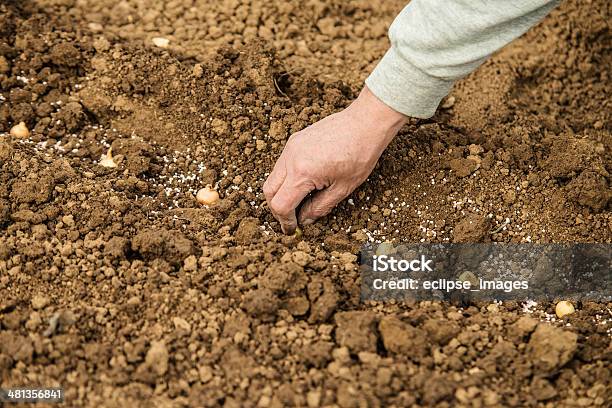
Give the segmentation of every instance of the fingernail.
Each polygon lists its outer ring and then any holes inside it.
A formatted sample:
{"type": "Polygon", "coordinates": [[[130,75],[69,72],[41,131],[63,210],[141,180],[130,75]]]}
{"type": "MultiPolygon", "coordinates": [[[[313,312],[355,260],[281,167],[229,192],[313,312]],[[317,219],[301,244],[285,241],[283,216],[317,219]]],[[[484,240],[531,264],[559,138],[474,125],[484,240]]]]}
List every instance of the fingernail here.
{"type": "Polygon", "coordinates": [[[312,219],[304,219],[302,223],[302,225],[307,226],[305,225],[310,225],[314,223],[314,220],[312,219]]]}

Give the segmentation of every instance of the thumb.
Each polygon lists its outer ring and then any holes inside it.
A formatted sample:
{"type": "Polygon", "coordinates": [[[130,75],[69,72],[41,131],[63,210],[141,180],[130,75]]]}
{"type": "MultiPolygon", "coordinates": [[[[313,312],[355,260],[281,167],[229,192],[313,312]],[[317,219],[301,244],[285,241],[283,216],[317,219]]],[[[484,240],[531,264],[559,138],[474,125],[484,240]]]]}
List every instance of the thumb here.
{"type": "Polygon", "coordinates": [[[317,192],[305,201],[301,208],[299,216],[300,224],[305,225],[311,224],[316,220],[330,213],[336,205],[350,194],[350,191],[341,188],[337,185],[332,185],[329,187],[317,192]]]}

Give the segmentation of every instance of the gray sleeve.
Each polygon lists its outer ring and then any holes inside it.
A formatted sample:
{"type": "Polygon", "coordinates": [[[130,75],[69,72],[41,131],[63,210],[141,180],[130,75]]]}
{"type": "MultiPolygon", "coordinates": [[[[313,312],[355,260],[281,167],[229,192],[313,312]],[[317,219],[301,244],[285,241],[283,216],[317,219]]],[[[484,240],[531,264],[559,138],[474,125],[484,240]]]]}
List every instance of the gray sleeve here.
{"type": "Polygon", "coordinates": [[[545,16],[558,4],[559,0],[412,0],[395,19],[389,30],[390,48],[366,81],[368,88],[380,99],[395,110],[411,117],[425,118],[432,117],[441,99],[449,93],[455,81],[467,75],[479,66],[493,53],[521,35],[545,16]]]}

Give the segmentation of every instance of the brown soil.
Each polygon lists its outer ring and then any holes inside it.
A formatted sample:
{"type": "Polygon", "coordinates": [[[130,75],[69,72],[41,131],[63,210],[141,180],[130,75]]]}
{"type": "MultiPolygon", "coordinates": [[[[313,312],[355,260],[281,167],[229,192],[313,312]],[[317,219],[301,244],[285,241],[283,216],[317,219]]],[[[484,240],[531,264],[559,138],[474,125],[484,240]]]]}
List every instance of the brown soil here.
{"type": "Polygon", "coordinates": [[[598,0],[586,7],[569,2],[458,85],[434,119],[410,123],[389,148],[370,179],[326,219],[306,229],[302,238],[283,236],[267,208],[260,188],[289,134],[347,105],[386,46],[385,29],[404,2],[325,2],[201,1],[37,0],[0,3],[0,371],[2,386],[64,386],[68,406],[314,406],[611,406],[612,304],[579,303],[575,315],[555,320],[552,303],[529,307],[519,304],[360,304],[356,250],[366,240],[540,242],[611,242],[611,203],[610,3],[598,0]],[[196,205],[195,191],[208,184],[217,187],[222,200],[210,209],[196,205]],[[10,138],[8,130],[22,120],[32,132],[27,139],[10,138]],[[98,163],[111,146],[118,168],[105,168],[98,163]],[[168,49],[153,46],[152,37],[169,38],[168,49]]]}

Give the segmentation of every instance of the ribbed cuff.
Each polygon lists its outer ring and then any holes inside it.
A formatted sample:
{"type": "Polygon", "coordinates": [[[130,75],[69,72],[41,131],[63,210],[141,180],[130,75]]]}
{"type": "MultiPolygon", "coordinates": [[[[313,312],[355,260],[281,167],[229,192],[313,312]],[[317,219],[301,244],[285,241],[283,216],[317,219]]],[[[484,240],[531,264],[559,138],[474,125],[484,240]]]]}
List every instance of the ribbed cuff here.
{"type": "Polygon", "coordinates": [[[425,119],[433,116],[442,98],[446,96],[452,88],[454,81],[432,77],[421,70],[402,57],[392,46],[384,56],[365,82],[369,89],[382,101],[390,107],[406,116],[425,119]]]}

